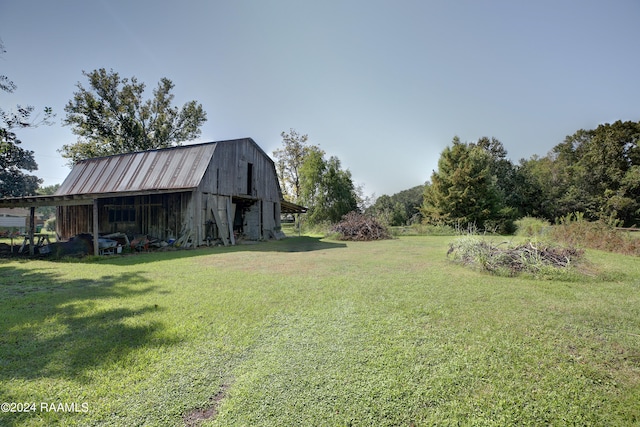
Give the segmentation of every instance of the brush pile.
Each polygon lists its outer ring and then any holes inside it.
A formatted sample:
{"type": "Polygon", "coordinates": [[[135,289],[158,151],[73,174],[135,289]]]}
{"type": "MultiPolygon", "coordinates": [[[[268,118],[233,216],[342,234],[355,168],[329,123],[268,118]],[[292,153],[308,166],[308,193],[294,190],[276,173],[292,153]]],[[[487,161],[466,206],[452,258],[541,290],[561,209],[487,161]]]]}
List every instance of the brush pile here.
{"type": "Polygon", "coordinates": [[[390,239],[391,236],[387,229],[374,218],[366,215],[355,212],[350,212],[342,217],[342,221],[336,224],[332,228],[332,232],[339,233],[339,240],[368,241],[386,239],[390,239]]]}
{"type": "Polygon", "coordinates": [[[514,246],[509,246],[504,244],[498,244],[472,237],[465,237],[451,243],[447,255],[457,262],[496,274],[514,276],[520,273],[527,272],[535,274],[548,272],[552,269],[567,269],[574,266],[583,259],[584,251],[573,247],[560,247],[538,242],[530,242],[514,246]]]}

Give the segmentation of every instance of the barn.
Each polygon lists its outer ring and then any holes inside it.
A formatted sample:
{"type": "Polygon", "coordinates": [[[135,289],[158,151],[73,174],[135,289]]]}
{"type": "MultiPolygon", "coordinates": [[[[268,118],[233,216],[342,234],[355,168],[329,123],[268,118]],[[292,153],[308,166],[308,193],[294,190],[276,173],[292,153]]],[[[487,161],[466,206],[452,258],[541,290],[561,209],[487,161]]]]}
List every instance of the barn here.
{"type": "Polygon", "coordinates": [[[34,206],[51,205],[56,206],[56,225],[58,237],[63,241],[82,233],[104,235],[123,233],[129,236],[147,235],[169,242],[179,241],[184,246],[197,246],[219,241],[226,245],[235,244],[237,239],[258,240],[281,237],[280,224],[281,213],[303,213],[305,208],[283,200],[273,160],[250,138],[239,139],[180,146],[90,159],[77,162],[54,196],[35,196],[0,200],[0,206],[34,206]]]}

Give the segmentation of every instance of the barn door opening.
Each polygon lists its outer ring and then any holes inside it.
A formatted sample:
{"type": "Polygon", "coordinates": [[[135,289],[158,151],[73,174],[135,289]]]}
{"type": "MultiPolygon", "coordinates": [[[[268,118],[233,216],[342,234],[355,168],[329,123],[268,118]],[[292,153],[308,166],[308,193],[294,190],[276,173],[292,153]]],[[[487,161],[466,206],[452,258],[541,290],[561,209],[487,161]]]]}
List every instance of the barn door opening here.
{"type": "Polygon", "coordinates": [[[245,198],[235,197],[232,199],[236,208],[233,219],[233,228],[236,235],[244,239],[251,240],[261,240],[261,233],[262,220],[261,215],[261,204],[259,200],[245,198]]]}

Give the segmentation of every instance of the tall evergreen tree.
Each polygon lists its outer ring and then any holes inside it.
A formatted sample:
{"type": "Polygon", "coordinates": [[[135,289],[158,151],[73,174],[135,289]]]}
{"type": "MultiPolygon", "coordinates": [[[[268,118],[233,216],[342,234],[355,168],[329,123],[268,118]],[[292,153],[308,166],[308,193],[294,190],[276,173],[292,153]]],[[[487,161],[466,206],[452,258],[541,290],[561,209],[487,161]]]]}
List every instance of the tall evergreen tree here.
{"type": "Polygon", "coordinates": [[[461,142],[458,137],[454,137],[452,146],[445,148],[438,161],[438,171],[433,172],[430,185],[425,186],[424,199],[422,211],[426,221],[433,223],[443,223],[451,225],[466,225],[472,223],[484,228],[488,221],[500,219],[502,205],[495,177],[491,172],[491,155],[482,147],[475,144],[466,144],[461,142]]]}

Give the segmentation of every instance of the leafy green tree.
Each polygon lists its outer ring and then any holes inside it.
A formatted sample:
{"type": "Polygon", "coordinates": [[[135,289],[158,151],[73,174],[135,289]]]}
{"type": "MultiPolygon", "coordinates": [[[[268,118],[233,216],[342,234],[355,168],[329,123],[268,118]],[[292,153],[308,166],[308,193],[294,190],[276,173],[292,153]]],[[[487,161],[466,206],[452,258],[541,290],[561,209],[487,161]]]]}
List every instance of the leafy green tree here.
{"type": "Polygon", "coordinates": [[[327,164],[325,158],[325,152],[316,146],[307,146],[305,152],[305,156],[299,168],[299,179],[298,183],[299,187],[299,199],[305,206],[312,207],[318,204],[323,190],[323,178],[327,168],[327,164]]]}
{"type": "Polygon", "coordinates": [[[376,199],[375,203],[368,211],[368,213],[376,217],[377,220],[386,225],[395,226],[404,224],[405,219],[402,205],[393,201],[392,196],[386,195],[382,195],[376,199]]]}
{"type": "Polygon", "coordinates": [[[552,160],[549,156],[541,157],[535,155],[528,159],[521,159],[519,164],[515,172],[515,185],[514,192],[517,193],[518,204],[514,206],[518,211],[518,216],[523,217],[527,216],[547,219],[552,220],[558,215],[554,194],[557,194],[557,184],[555,180],[556,175],[553,168],[554,165],[552,160]]]}
{"type": "Polygon", "coordinates": [[[628,225],[640,222],[640,200],[638,196],[637,169],[640,165],[640,150],[638,143],[640,136],[640,122],[618,121],[612,124],[605,123],[592,130],[581,129],[572,135],[567,136],[563,142],[555,147],[552,152],[557,193],[553,194],[556,203],[559,207],[559,216],[573,212],[583,212],[589,219],[603,219],[611,222],[620,221],[628,225]]]}
{"type": "Polygon", "coordinates": [[[522,202],[519,197],[519,193],[516,189],[517,183],[516,172],[516,168],[513,164],[507,157],[507,152],[502,143],[497,139],[493,137],[481,137],[474,145],[486,151],[490,157],[490,162],[489,164],[490,172],[495,178],[495,183],[497,188],[500,193],[500,197],[505,205],[509,207],[518,207],[522,202]]]}
{"type": "Polygon", "coordinates": [[[66,117],[63,123],[72,127],[72,132],[79,137],[76,143],[65,145],[58,151],[72,163],[89,158],[153,149],[170,147],[195,138],[201,134],[200,128],[206,121],[206,114],[201,105],[193,101],[185,103],[181,109],[171,105],[175,95],[171,94],[174,85],[168,78],[162,78],[153,92],[153,98],[143,101],[145,83],[139,83],[135,77],[129,79],[120,77],[118,73],[101,69],[82,73],[89,79],[89,88],[85,88],[82,84],[77,83],[78,90],[65,107],[66,117]]]}
{"type": "Polygon", "coordinates": [[[307,144],[308,135],[302,135],[291,128],[289,133],[281,132],[282,142],[282,147],[273,151],[273,155],[275,159],[276,170],[280,182],[283,195],[285,199],[295,203],[299,203],[301,199],[301,174],[300,169],[311,150],[320,149],[316,146],[307,144]]]}
{"type": "Polygon", "coordinates": [[[339,159],[333,156],[326,160],[324,151],[317,146],[308,143],[308,135],[303,135],[291,128],[289,133],[281,132],[282,147],[273,152],[277,172],[284,195],[290,201],[304,205],[308,208],[306,219],[311,224],[317,224],[323,222],[337,222],[347,213],[358,208],[358,189],[354,185],[349,171],[342,169],[339,159]]]}
{"type": "Polygon", "coordinates": [[[0,197],[15,197],[35,194],[37,188],[42,181],[36,176],[24,172],[26,171],[31,172],[37,170],[37,164],[34,158],[34,152],[20,147],[21,142],[13,131],[12,125],[10,120],[8,121],[3,111],[0,111],[1,118],[0,131],[0,197]]]}
{"type": "Polygon", "coordinates": [[[309,152],[300,169],[301,195],[302,202],[309,208],[307,219],[310,224],[317,224],[325,221],[333,223],[340,221],[343,215],[358,209],[356,188],[353,183],[350,171],[342,169],[340,160],[335,155],[325,160],[323,151],[316,148],[309,152]]]}
{"type": "Polygon", "coordinates": [[[326,220],[332,223],[336,223],[340,221],[342,217],[348,213],[358,209],[357,201],[357,197],[350,170],[342,170],[340,160],[335,156],[331,156],[327,163],[325,173],[322,178],[321,195],[318,206],[317,205],[311,215],[314,215],[314,221],[319,221],[326,220]]]}
{"type": "MultiPolygon", "coordinates": [[[[34,195],[42,180],[35,176],[27,173],[37,170],[38,166],[34,158],[34,152],[20,147],[21,142],[14,130],[35,127],[42,124],[50,124],[50,120],[53,116],[51,109],[48,107],[44,109],[44,118],[40,119],[33,117],[34,107],[18,105],[15,110],[5,110],[0,107],[0,197],[14,197],[28,195],[34,195]]],[[[0,74],[0,91],[11,93],[17,88],[16,84],[6,76],[0,74]]],[[[0,40],[0,54],[6,52],[0,40]]]]}
{"type": "Polygon", "coordinates": [[[397,225],[407,224],[421,221],[422,217],[420,209],[423,203],[424,185],[418,185],[395,194],[391,197],[397,206],[398,204],[402,206],[402,223],[397,225]]]}
{"type": "Polygon", "coordinates": [[[377,198],[375,202],[367,211],[367,213],[373,215],[380,221],[387,225],[394,226],[404,225],[421,220],[420,208],[423,202],[424,185],[419,185],[406,190],[401,191],[390,196],[384,195],[377,198]]]}

